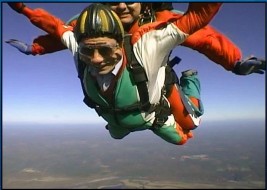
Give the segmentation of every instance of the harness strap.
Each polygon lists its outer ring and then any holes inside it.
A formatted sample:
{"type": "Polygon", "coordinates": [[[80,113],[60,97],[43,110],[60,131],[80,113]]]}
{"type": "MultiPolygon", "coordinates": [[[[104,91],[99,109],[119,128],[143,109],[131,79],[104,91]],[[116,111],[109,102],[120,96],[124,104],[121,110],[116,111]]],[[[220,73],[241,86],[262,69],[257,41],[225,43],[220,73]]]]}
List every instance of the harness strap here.
{"type": "Polygon", "coordinates": [[[149,110],[151,105],[149,101],[149,96],[148,92],[147,83],[148,79],[144,69],[138,62],[136,59],[136,58],[133,53],[132,46],[130,41],[131,37],[131,35],[126,35],[124,39],[124,48],[125,48],[128,65],[134,81],[136,83],[139,94],[141,106],[141,110],[146,111],[148,111],[149,110]]]}
{"type": "Polygon", "coordinates": [[[181,58],[177,56],[176,55],[173,59],[168,62],[168,65],[172,68],[177,64],[179,64],[181,60],[181,58]]]}
{"type": "Polygon", "coordinates": [[[78,68],[78,76],[80,79],[81,84],[84,95],[84,103],[91,108],[94,108],[100,117],[104,113],[120,113],[138,110],[141,110],[146,112],[150,112],[155,111],[155,119],[153,123],[153,127],[161,127],[166,121],[171,113],[169,106],[165,97],[168,97],[171,85],[180,83],[177,77],[175,71],[171,68],[176,64],[178,64],[181,60],[180,58],[176,57],[169,62],[166,68],[165,83],[161,93],[161,98],[159,104],[156,106],[150,104],[148,91],[147,84],[148,79],[144,69],[138,62],[135,57],[133,53],[132,46],[130,42],[131,36],[127,35],[124,40],[125,40],[124,46],[128,64],[127,66],[132,74],[133,79],[137,86],[138,91],[140,99],[140,102],[123,108],[106,107],[98,105],[87,95],[83,82],[84,71],[86,66],[82,61],[79,61],[78,68]]]}
{"type": "MultiPolygon", "coordinates": [[[[120,114],[123,113],[137,111],[143,110],[143,108],[139,106],[141,105],[138,103],[135,104],[121,108],[106,107],[98,105],[96,105],[94,109],[95,109],[98,115],[100,116],[104,113],[120,114]]],[[[154,105],[152,105],[151,104],[150,109],[148,112],[150,113],[156,110],[158,108],[154,105]]]]}
{"type": "Polygon", "coordinates": [[[162,87],[164,88],[161,91],[161,97],[160,101],[155,110],[155,119],[152,125],[152,130],[157,129],[163,126],[164,124],[168,119],[168,117],[171,113],[170,107],[166,98],[166,88],[162,87]]]}
{"type": "Polygon", "coordinates": [[[79,61],[78,66],[78,78],[79,78],[81,83],[82,89],[84,96],[83,102],[89,107],[91,108],[95,108],[96,107],[96,103],[87,95],[83,82],[84,75],[84,71],[86,67],[86,64],[78,58],[79,61]]]}
{"type": "MultiPolygon", "coordinates": [[[[161,91],[161,98],[158,106],[156,107],[155,112],[155,119],[152,125],[151,131],[159,128],[162,127],[167,120],[169,115],[171,114],[171,111],[167,100],[166,97],[168,97],[170,94],[171,89],[174,84],[179,84],[179,80],[175,72],[172,67],[168,64],[165,69],[165,83],[161,91]]],[[[180,60],[180,57],[178,62],[174,62],[176,63],[174,65],[179,63],[181,59],[180,60]]],[[[178,60],[178,59],[174,59],[177,60],[178,60]]]]}

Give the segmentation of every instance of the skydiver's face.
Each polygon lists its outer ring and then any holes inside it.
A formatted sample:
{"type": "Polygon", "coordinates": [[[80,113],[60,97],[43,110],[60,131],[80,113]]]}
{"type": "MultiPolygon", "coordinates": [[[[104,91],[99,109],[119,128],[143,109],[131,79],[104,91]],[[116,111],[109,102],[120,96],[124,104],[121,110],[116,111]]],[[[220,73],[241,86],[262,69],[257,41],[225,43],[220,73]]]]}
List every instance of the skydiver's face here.
{"type": "Polygon", "coordinates": [[[136,20],[138,19],[141,12],[141,3],[135,3],[131,2],[125,3],[115,3],[111,2],[109,3],[105,3],[110,6],[111,9],[115,12],[116,12],[120,19],[124,27],[126,28],[130,25],[136,20]]]}
{"type": "Polygon", "coordinates": [[[106,37],[99,37],[97,38],[87,38],[82,40],[79,44],[79,51],[78,49],[80,61],[81,60],[87,64],[95,68],[99,75],[104,75],[110,73],[114,69],[116,64],[121,60],[122,56],[122,49],[119,45],[115,39],[106,37]]]}

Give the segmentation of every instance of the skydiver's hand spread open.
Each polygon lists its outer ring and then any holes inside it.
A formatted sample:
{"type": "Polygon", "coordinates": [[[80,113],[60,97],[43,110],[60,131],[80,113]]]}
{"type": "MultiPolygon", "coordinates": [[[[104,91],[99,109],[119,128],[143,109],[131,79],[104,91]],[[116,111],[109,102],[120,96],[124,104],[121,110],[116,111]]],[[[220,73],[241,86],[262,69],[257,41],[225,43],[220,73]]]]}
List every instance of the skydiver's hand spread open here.
{"type": "Polygon", "coordinates": [[[16,48],[21,52],[27,55],[31,54],[32,52],[32,46],[25,43],[17,40],[15,39],[11,39],[5,42],[16,48]]]}
{"type": "Polygon", "coordinates": [[[254,73],[263,74],[265,73],[266,69],[266,60],[257,58],[253,56],[252,57],[248,57],[247,59],[240,61],[236,62],[233,72],[238,75],[246,75],[254,73]]]}

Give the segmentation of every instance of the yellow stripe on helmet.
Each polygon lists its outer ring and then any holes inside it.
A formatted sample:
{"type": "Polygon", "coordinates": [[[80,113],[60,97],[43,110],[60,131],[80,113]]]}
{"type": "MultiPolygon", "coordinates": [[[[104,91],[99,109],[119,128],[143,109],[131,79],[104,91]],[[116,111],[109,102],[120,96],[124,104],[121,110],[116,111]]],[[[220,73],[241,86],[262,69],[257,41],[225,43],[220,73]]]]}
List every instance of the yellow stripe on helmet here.
{"type": "Polygon", "coordinates": [[[80,27],[80,31],[81,33],[85,33],[85,19],[86,21],[88,11],[85,11],[81,17],[80,27]]]}
{"type": "Polygon", "coordinates": [[[101,17],[102,27],[102,31],[109,31],[109,24],[107,16],[104,10],[100,10],[99,15],[100,19],[101,17]]]}

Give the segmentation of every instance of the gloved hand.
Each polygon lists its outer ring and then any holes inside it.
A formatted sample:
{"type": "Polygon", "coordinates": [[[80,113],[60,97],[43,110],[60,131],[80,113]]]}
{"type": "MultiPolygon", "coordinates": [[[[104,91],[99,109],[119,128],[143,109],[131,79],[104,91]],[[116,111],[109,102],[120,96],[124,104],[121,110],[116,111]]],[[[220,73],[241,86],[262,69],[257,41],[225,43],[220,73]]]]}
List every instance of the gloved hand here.
{"type": "Polygon", "coordinates": [[[11,39],[5,42],[16,48],[21,52],[27,55],[32,54],[32,46],[20,41],[13,39],[11,39]]]}
{"type": "Polygon", "coordinates": [[[263,74],[264,74],[264,71],[266,71],[266,60],[257,58],[253,56],[251,57],[249,57],[246,59],[245,60],[236,62],[233,72],[234,73],[238,75],[246,75],[254,73],[263,74]]]}
{"type": "Polygon", "coordinates": [[[19,13],[21,13],[23,9],[26,5],[25,4],[20,2],[21,3],[15,2],[10,3],[12,2],[8,3],[7,3],[13,10],[19,13]]]}

